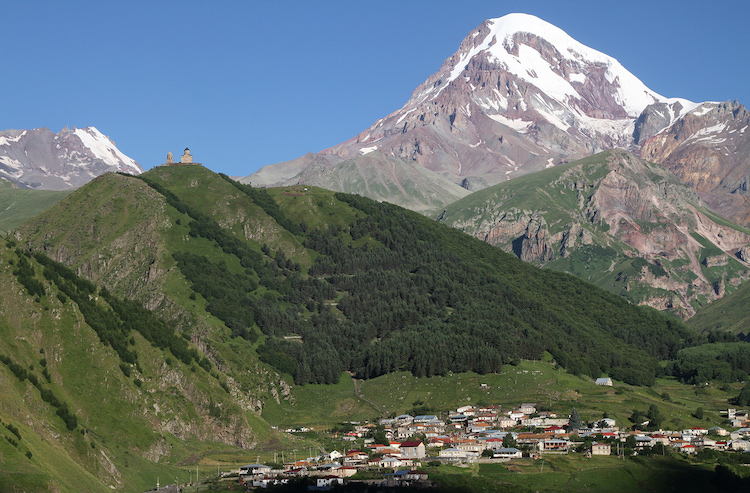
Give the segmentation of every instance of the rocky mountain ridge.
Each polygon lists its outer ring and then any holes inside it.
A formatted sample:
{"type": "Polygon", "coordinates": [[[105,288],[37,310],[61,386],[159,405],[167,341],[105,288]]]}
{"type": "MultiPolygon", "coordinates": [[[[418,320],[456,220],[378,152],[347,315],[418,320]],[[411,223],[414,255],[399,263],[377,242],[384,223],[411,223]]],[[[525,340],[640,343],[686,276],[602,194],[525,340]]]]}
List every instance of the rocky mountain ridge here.
{"type": "Polygon", "coordinates": [[[76,188],[107,172],[119,171],[138,175],[144,171],[138,163],[121,152],[111,140],[94,127],[68,129],[67,127],[55,134],[45,127],[29,130],[10,130],[0,131],[0,176],[25,188],[52,190],[66,190],[76,188]]]}
{"type": "Polygon", "coordinates": [[[611,151],[576,162],[488,188],[450,205],[438,219],[514,254],[523,260],[572,273],[637,302],[672,311],[684,317],[692,315],[696,309],[734,290],[750,273],[750,266],[744,253],[750,243],[749,232],[718,217],[705,206],[696,193],[665,170],[624,151],[611,151]]]}
{"type": "Polygon", "coordinates": [[[750,112],[736,101],[721,103],[705,103],[678,120],[662,131],[648,138],[643,142],[641,154],[644,158],[660,163],[698,192],[701,197],[713,210],[739,224],[750,227],[750,196],[747,189],[750,179],[750,112]]]}

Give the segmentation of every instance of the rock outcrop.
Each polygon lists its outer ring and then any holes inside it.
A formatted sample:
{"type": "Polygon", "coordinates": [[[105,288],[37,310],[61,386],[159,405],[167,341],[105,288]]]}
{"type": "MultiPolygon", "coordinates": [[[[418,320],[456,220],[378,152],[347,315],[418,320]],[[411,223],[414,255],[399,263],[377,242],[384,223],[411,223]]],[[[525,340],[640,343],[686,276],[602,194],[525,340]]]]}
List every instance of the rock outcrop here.
{"type": "Polygon", "coordinates": [[[743,226],[750,226],[750,195],[747,190],[750,176],[750,113],[741,103],[727,101],[723,103],[705,103],[687,114],[666,129],[647,139],[640,154],[645,158],[661,164],[669,169],[679,178],[697,191],[702,199],[716,212],[743,226]]]}
{"type": "Polygon", "coordinates": [[[439,220],[513,253],[523,260],[572,273],[619,293],[636,302],[675,312],[684,317],[692,315],[697,307],[722,296],[748,277],[750,266],[747,261],[749,236],[739,228],[715,219],[715,215],[702,203],[697,193],[663,169],[624,151],[611,151],[480,191],[450,206],[440,215],[439,220]]]}

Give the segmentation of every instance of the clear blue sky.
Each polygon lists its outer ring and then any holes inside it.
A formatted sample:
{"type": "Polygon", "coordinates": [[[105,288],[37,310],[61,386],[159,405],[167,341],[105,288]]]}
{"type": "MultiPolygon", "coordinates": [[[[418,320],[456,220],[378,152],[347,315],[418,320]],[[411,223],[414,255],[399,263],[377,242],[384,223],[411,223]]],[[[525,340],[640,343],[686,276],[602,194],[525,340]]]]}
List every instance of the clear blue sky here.
{"type": "Polygon", "coordinates": [[[74,1],[4,1],[0,23],[3,73],[0,77],[0,129],[49,127],[54,133],[66,126],[94,126],[114,140],[120,149],[148,169],[164,161],[169,150],[177,155],[188,145],[196,158],[211,169],[242,177],[267,164],[285,161],[341,143],[407,102],[412,92],[457,49],[462,39],[485,19],[520,11],[533,14],[558,26],[582,43],[616,58],[650,88],[667,97],[682,97],[695,101],[736,99],[750,105],[750,57],[748,33],[750,1],[527,1],[360,0],[338,1],[74,1]]]}

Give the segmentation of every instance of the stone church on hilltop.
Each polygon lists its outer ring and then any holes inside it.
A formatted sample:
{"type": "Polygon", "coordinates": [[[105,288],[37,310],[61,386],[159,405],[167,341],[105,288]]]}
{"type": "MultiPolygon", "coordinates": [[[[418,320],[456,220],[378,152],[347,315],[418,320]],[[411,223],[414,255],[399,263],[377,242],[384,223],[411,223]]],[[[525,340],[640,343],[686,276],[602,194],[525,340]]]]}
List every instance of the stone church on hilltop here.
{"type": "Polygon", "coordinates": [[[172,151],[168,152],[167,157],[166,163],[162,164],[164,166],[190,165],[201,165],[201,163],[194,162],[190,150],[186,147],[183,154],[179,162],[174,162],[172,151]]]}

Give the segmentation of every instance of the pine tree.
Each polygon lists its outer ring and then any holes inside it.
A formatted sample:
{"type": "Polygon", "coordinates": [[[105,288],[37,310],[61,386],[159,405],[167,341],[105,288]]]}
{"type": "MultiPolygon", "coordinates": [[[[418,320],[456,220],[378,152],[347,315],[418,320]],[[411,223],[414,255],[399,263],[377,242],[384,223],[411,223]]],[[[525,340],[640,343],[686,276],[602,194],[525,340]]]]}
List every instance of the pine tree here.
{"type": "Polygon", "coordinates": [[[572,408],[569,420],[569,428],[571,431],[580,429],[582,426],[582,422],[579,414],[576,408],[572,408]]]}

